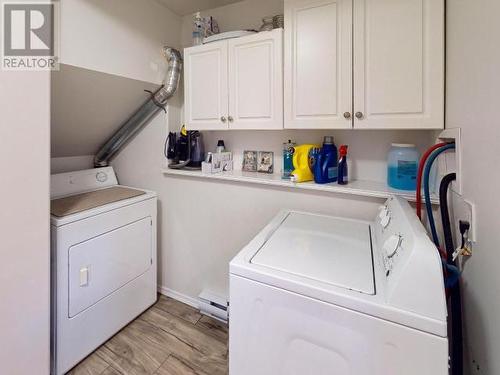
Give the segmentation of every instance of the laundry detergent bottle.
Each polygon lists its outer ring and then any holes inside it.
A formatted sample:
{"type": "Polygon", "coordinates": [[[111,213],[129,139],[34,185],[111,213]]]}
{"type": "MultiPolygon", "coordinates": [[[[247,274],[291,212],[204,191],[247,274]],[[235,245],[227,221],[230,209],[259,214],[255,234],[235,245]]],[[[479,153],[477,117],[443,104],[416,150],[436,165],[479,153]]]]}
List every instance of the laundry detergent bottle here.
{"type": "Polygon", "coordinates": [[[323,145],[320,150],[315,149],[314,156],[314,163],[313,167],[314,175],[314,181],[319,184],[331,183],[337,181],[338,170],[337,172],[338,154],[337,149],[334,143],[333,137],[329,136],[325,136],[323,145]]]}
{"type": "Polygon", "coordinates": [[[312,181],[314,176],[311,170],[311,152],[313,148],[320,147],[317,145],[309,144],[294,146],[293,159],[293,164],[294,170],[292,171],[291,180],[295,182],[301,182],[312,181]]]}
{"type": "Polygon", "coordinates": [[[419,160],[419,154],[414,144],[400,144],[392,143],[388,156],[388,166],[387,181],[389,186],[396,189],[412,191],[416,190],[417,171],[419,160]]]}

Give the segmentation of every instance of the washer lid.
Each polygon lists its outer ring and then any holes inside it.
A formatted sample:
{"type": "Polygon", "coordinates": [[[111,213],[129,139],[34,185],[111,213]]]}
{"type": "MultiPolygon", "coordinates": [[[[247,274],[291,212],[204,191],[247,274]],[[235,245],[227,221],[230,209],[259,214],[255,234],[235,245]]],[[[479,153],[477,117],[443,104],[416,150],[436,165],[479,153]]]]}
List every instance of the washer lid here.
{"type": "Polygon", "coordinates": [[[270,236],[253,257],[251,263],[336,286],[369,294],[375,294],[373,263],[369,224],[351,220],[313,214],[290,212],[279,226],[270,236]]]}

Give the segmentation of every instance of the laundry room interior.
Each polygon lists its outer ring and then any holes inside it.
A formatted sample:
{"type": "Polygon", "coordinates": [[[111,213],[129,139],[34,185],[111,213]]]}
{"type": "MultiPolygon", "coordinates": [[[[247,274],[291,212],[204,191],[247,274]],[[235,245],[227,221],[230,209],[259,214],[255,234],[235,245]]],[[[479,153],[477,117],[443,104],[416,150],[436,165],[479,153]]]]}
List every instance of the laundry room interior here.
{"type": "Polygon", "coordinates": [[[494,198],[500,179],[495,171],[500,162],[500,129],[494,115],[500,97],[499,2],[490,0],[160,0],[1,0],[3,53],[0,74],[0,153],[3,164],[1,226],[2,241],[0,374],[71,375],[212,374],[248,375],[295,374],[500,375],[500,275],[497,269],[500,203],[494,198]],[[31,34],[19,37],[16,21],[31,34]]]}

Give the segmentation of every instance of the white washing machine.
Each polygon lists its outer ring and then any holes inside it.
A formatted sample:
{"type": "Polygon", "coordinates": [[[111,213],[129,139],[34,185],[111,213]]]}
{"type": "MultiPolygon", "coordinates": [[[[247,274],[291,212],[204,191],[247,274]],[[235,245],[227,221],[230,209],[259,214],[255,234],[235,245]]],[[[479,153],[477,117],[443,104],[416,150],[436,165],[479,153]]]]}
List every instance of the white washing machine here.
{"type": "Polygon", "coordinates": [[[119,185],[112,167],[102,168],[52,175],[51,179],[52,301],[52,332],[51,353],[53,374],[62,374],[70,369],[156,301],[157,296],[156,263],[156,233],[157,201],[155,193],[119,185]]]}
{"type": "Polygon", "coordinates": [[[408,203],[400,198],[392,197],[384,205],[375,219],[370,222],[292,211],[283,211],[262,230],[230,263],[230,321],[229,366],[231,375],[302,375],[306,374],[365,375],[448,375],[447,311],[440,256],[408,203]]]}

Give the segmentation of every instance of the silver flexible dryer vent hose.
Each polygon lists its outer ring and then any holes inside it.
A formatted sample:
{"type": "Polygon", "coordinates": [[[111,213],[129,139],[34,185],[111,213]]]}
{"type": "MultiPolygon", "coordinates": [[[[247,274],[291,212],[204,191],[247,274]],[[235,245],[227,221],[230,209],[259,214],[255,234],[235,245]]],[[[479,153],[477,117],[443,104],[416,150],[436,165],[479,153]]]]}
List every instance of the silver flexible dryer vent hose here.
{"type": "Polygon", "coordinates": [[[158,90],[127,120],[123,124],[106,142],[97,153],[94,159],[94,167],[104,167],[109,165],[109,163],[128,142],[132,139],[150,122],[159,111],[163,110],[168,100],[177,90],[182,69],[182,58],[179,51],[173,48],[167,47],[163,47],[163,53],[168,62],[168,66],[167,75],[163,86],[158,90]]]}

